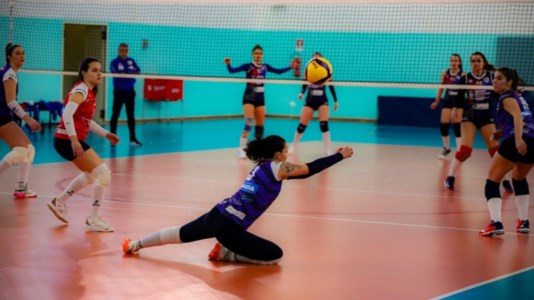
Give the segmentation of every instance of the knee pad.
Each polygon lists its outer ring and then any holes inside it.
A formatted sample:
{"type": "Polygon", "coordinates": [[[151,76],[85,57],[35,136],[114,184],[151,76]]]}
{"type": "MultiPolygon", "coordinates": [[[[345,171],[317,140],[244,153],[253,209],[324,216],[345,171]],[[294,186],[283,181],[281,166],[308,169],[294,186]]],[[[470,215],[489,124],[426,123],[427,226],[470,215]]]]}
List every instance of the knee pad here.
{"type": "Polygon", "coordinates": [[[255,119],[251,117],[245,117],[245,124],[244,131],[250,132],[252,128],[255,124],[255,119]]]}
{"type": "Polygon", "coordinates": [[[458,161],[463,162],[469,158],[471,156],[473,149],[470,147],[462,145],[460,148],[460,150],[456,152],[455,157],[458,161]]]}
{"type": "Polygon", "coordinates": [[[12,166],[20,162],[20,161],[27,160],[28,158],[29,152],[28,148],[24,147],[17,146],[12,148],[12,149],[9,153],[8,152],[4,158],[4,159],[8,164],[12,166]]]}
{"type": "Polygon", "coordinates": [[[31,144],[30,143],[27,147],[28,151],[28,155],[26,161],[31,164],[33,162],[35,155],[35,149],[33,145],[31,144]]]}
{"type": "Polygon", "coordinates": [[[521,180],[516,180],[512,178],[512,182],[514,190],[516,196],[525,195],[529,195],[529,185],[526,178],[525,178],[521,180]]]}
{"type": "Polygon", "coordinates": [[[461,123],[453,123],[453,130],[456,137],[459,138],[461,137],[461,123]]]}
{"type": "Polygon", "coordinates": [[[449,136],[449,123],[440,123],[440,130],[441,136],[445,137],[449,136]]]}
{"type": "Polygon", "coordinates": [[[499,148],[499,146],[494,146],[496,147],[493,147],[489,149],[488,150],[490,157],[493,157],[498,150],[499,148]]]}
{"type": "Polygon", "coordinates": [[[328,125],[328,121],[320,121],[319,124],[320,124],[320,128],[321,132],[328,132],[329,130],[328,125]]]}
{"type": "Polygon", "coordinates": [[[485,194],[486,198],[488,201],[493,198],[499,198],[500,200],[501,196],[500,190],[499,188],[500,184],[491,180],[487,179],[486,181],[485,188],[485,194]]]}
{"type": "Polygon", "coordinates": [[[297,128],[297,132],[302,134],[302,132],[303,134],[305,130],[307,126],[308,125],[304,125],[301,123],[299,123],[299,126],[297,128]]]}
{"type": "Polygon", "coordinates": [[[255,138],[259,140],[260,139],[263,137],[264,131],[264,126],[255,126],[255,138]]]}
{"type": "Polygon", "coordinates": [[[107,166],[106,164],[102,164],[98,166],[91,172],[91,173],[89,177],[94,183],[96,185],[104,187],[108,187],[111,180],[111,172],[107,166]]]}

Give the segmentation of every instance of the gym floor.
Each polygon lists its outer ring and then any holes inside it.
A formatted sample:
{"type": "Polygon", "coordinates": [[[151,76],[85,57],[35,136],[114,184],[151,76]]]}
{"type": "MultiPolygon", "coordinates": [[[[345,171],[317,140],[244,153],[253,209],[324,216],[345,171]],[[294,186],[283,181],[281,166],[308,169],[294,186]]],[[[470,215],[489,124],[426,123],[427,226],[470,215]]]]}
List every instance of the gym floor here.
{"type": "MultiPolygon", "coordinates": [[[[484,184],[490,159],[481,140],[477,138],[474,154],[460,169],[455,192],[444,190],[443,183],[450,161],[437,159],[441,143],[438,128],[392,127],[366,123],[330,121],[334,146],[349,145],[355,147],[355,156],[309,179],[285,182],[279,198],[252,227],[251,231],[278,244],[285,252],[279,265],[263,266],[208,261],[207,255],[215,243],[213,239],[184,244],[142,249],[138,255],[124,256],[121,249],[123,237],[139,238],[165,227],[181,225],[209,210],[215,203],[229,196],[238,189],[253,164],[236,156],[242,119],[138,124],[138,136],[144,145],[140,147],[129,147],[127,125],[119,125],[120,144],[113,148],[100,137],[90,137],[88,141],[105,160],[114,174],[100,213],[116,230],[112,233],[85,232],[84,222],[91,209],[91,188],[84,189],[68,202],[70,223],[65,225],[55,218],[46,207],[47,202],[62,191],[79,172],[72,164],[64,161],[55,152],[52,145],[52,129],[31,135],[37,154],[30,178],[31,188],[40,194],[36,199],[12,200],[16,167],[4,173],[0,182],[0,299],[358,299],[491,299],[534,298],[534,234],[515,234],[516,207],[513,195],[503,193],[503,221],[506,233],[497,237],[479,237],[477,232],[488,224],[489,217],[484,196],[484,184]]],[[[317,121],[312,121],[296,154],[289,158],[296,162],[308,162],[324,154],[317,121]]],[[[266,124],[266,134],[279,134],[291,142],[298,121],[269,118],[266,124]]],[[[7,145],[1,144],[0,153],[8,153],[7,145]]]]}

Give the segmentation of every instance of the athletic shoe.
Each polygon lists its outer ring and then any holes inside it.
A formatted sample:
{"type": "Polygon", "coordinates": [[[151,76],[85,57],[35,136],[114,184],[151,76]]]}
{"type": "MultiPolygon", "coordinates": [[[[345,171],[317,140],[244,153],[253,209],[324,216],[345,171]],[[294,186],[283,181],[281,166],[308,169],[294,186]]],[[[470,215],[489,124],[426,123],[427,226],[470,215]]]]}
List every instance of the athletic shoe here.
{"type": "Polygon", "coordinates": [[[439,159],[446,159],[447,155],[451,153],[451,149],[449,149],[443,148],[442,152],[438,156],[439,159]]]}
{"type": "Polygon", "coordinates": [[[131,146],[142,146],[142,143],[136,139],[135,140],[131,140],[129,144],[131,146]]]}
{"type": "Polygon", "coordinates": [[[48,207],[59,220],[65,223],[68,223],[67,215],[68,211],[66,204],[61,203],[56,200],[56,198],[54,198],[49,202],[47,204],[48,207]]]}
{"type": "Polygon", "coordinates": [[[124,254],[132,254],[137,253],[140,249],[139,241],[138,240],[134,241],[132,241],[129,239],[126,238],[123,240],[122,247],[124,254]]]}
{"type": "Polygon", "coordinates": [[[455,177],[453,176],[447,176],[447,177],[444,183],[445,188],[451,191],[455,191],[454,190],[455,177]]]}
{"type": "Polygon", "coordinates": [[[232,261],[225,257],[229,252],[230,251],[219,243],[216,243],[212,250],[211,251],[208,256],[209,260],[224,261],[232,261]]]}
{"type": "Polygon", "coordinates": [[[516,231],[519,233],[529,233],[529,220],[522,220],[518,219],[517,222],[516,231]]]}
{"type": "Polygon", "coordinates": [[[238,152],[238,158],[245,159],[247,158],[246,153],[243,149],[239,149],[238,152]]]}
{"type": "Polygon", "coordinates": [[[29,198],[33,198],[37,197],[37,193],[32,190],[28,188],[24,188],[26,189],[17,189],[13,194],[13,196],[17,199],[29,198]]]}
{"type": "Polygon", "coordinates": [[[89,231],[102,232],[113,232],[114,230],[111,226],[104,221],[100,216],[96,217],[89,216],[86,220],[86,227],[87,227],[89,231]]]}
{"type": "Polygon", "coordinates": [[[502,185],[506,193],[513,193],[514,191],[512,185],[509,180],[503,180],[502,183],[502,185]]]}
{"type": "Polygon", "coordinates": [[[484,229],[479,231],[479,235],[483,236],[487,236],[500,235],[504,234],[504,231],[502,223],[500,222],[491,221],[491,223],[484,229]]]}

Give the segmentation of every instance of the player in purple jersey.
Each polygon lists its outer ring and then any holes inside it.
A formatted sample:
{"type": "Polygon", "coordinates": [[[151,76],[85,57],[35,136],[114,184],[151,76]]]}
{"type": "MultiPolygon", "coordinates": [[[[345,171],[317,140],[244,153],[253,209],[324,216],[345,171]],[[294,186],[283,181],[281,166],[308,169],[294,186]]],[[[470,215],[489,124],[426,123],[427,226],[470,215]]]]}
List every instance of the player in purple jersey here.
{"type": "MultiPolygon", "coordinates": [[[[238,154],[239,158],[247,158],[244,150],[250,131],[254,126],[255,134],[255,138],[259,139],[263,137],[264,130],[265,112],[264,84],[260,82],[247,82],[243,98],[243,109],[245,125],[240,138],[240,144],[238,154]]],[[[295,58],[291,63],[291,66],[280,69],[275,68],[267,64],[262,63],[263,55],[263,50],[260,45],[256,45],[252,51],[253,62],[243,64],[235,68],[232,67],[230,58],[225,58],[224,62],[227,66],[229,73],[246,72],[246,79],[265,79],[267,72],[281,74],[289,71],[295,67],[296,62],[295,58]]]]}
{"type": "MultiPolygon", "coordinates": [[[[464,84],[474,86],[488,86],[488,89],[473,89],[465,91],[467,97],[459,97],[458,99],[463,102],[463,109],[461,129],[461,145],[457,151],[450,167],[449,172],[444,184],[446,189],[453,191],[455,187],[455,174],[460,165],[471,156],[473,149],[472,149],[477,129],[479,129],[488,149],[490,156],[493,157],[499,147],[498,143],[490,138],[494,131],[495,133],[496,127],[494,121],[495,113],[491,86],[493,78],[494,67],[488,62],[484,54],[480,52],[475,52],[470,56],[471,66],[471,72],[467,73],[464,84]]],[[[506,192],[513,192],[512,186],[509,180],[507,178],[502,182],[506,192]]]]}
{"type": "Polygon", "coordinates": [[[208,256],[210,260],[215,260],[261,264],[271,264],[278,263],[282,257],[283,251],[279,246],[248,231],[248,229],[266,210],[276,199],[280,192],[283,180],[307,178],[353,155],[353,149],[349,147],[341,147],[333,155],[321,158],[306,164],[294,164],[286,161],[287,155],[287,145],[284,139],[278,136],[272,135],[262,139],[257,139],[249,142],[245,150],[248,158],[257,163],[236,193],[232,196],[218,203],[208,212],[196,219],[180,227],[169,227],[153,233],[139,240],[132,241],[128,239],[123,240],[123,250],[125,254],[132,254],[143,248],[172,244],[186,243],[215,237],[218,241],[208,256]]]}
{"type": "MultiPolygon", "coordinates": [[[[445,92],[445,96],[441,110],[440,125],[440,131],[443,145],[443,149],[441,153],[438,157],[441,159],[445,159],[447,155],[451,152],[449,132],[450,123],[452,123],[455,136],[456,136],[456,145],[459,150],[461,135],[461,115],[463,111],[461,105],[461,101],[457,101],[458,96],[462,95],[459,90],[451,89],[447,89],[445,92]],[[452,116],[453,107],[455,109],[456,115],[452,116]]],[[[464,78],[466,74],[463,71],[461,58],[459,54],[452,54],[450,58],[450,68],[443,71],[441,75],[440,84],[445,84],[449,85],[460,84],[465,80],[464,78]]],[[[431,105],[431,109],[436,109],[439,105],[444,89],[440,88],[437,93],[436,99],[431,105]]]]}
{"type": "MultiPolygon", "coordinates": [[[[293,153],[297,147],[300,140],[309,122],[313,118],[314,111],[318,111],[319,125],[322,135],[326,155],[331,155],[330,142],[330,132],[328,127],[329,111],[328,100],[326,94],[326,85],[303,84],[299,96],[298,94],[299,99],[302,99],[307,88],[308,90],[305,104],[302,108],[299,124],[294,135],[293,143],[289,149],[289,153],[293,153]]],[[[334,111],[338,110],[338,102],[334,86],[328,85],[329,89],[334,99],[334,111]]],[[[311,58],[321,57],[321,53],[317,52],[311,58]]]]}
{"type": "Polygon", "coordinates": [[[18,77],[16,72],[22,67],[25,61],[25,53],[22,46],[9,43],[6,46],[6,60],[7,64],[0,70],[0,75],[2,82],[0,85],[0,137],[11,149],[0,162],[0,174],[4,172],[12,166],[18,163],[17,183],[15,191],[13,194],[15,198],[28,198],[37,197],[36,193],[28,188],[28,181],[31,165],[35,155],[35,151],[34,147],[25,133],[14,121],[14,115],[23,120],[34,131],[39,131],[42,127],[35,119],[29,116],[17,102],[18,90],[18,77]]]}
{"type": "Polygon", "coordinates": [[[496,71],[493,81],[493,90],[500,95],[497,106],[497,121],[502,129],[494,133],[493,138],[501,140],[499,151],[492,158],[485,187],[485,194],[491,219],[490,224],[478,233],[483,236],[503,235],[504,231],[501,216],[502,201],[499,189],[499,183],[508,172],[512,171],[512,179],[519,216],[517,220],[516,231],[520,233],[529,233],[528,209],[529,205],[529,185],[526,178],[534,164],[534,123],[532,114],[525,99],[517,90],[518,76],[516,71],[508,68],[501,68],[496,71]]]}

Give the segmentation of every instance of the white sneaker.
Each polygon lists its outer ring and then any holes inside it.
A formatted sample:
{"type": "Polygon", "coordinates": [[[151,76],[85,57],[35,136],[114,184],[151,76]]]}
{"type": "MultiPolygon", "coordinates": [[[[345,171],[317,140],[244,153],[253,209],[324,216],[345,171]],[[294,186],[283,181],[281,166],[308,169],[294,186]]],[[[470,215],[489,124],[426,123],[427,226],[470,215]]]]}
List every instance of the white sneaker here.
{"type": "Polygon", "coordinates": [[[90,231],[103,232],[113,232],[114,230],[111,226],[104,221],[100,216],[96,217],[89,216],[86,220],[86,226],[90,231]]]}
{"type": "Polygon", "coordinates": [[[28,188],[23,188],[25,189],[17,189],[13,194],[13,196],[17,199],[29,198],[33,198],[37,197],[37,193],[32,190],[28,188]]]}
{"type": "Polygon", "coordinates": [[[243,149],[239,149],[238,152],[238,158],[245,159],[247,158],[246,153],[243,149]]]}
{"type": "Polygon", "coordinates": [[[61,203],[57,202],[56,198],[54,198],[49,202],[47,204],[48,207],[59,220],[65,223],[68,223],[67,215],[68,211],[66,204],[61,203]]]}
{"type": "Polygon", "coordinates": [[[140,242],[139,240],[135,240],[133,241],[129,239],[125,238],[123,241],[122,247],[124,255],[125,254],[132,254],[137,253],[140,249],[140,242]]]}

